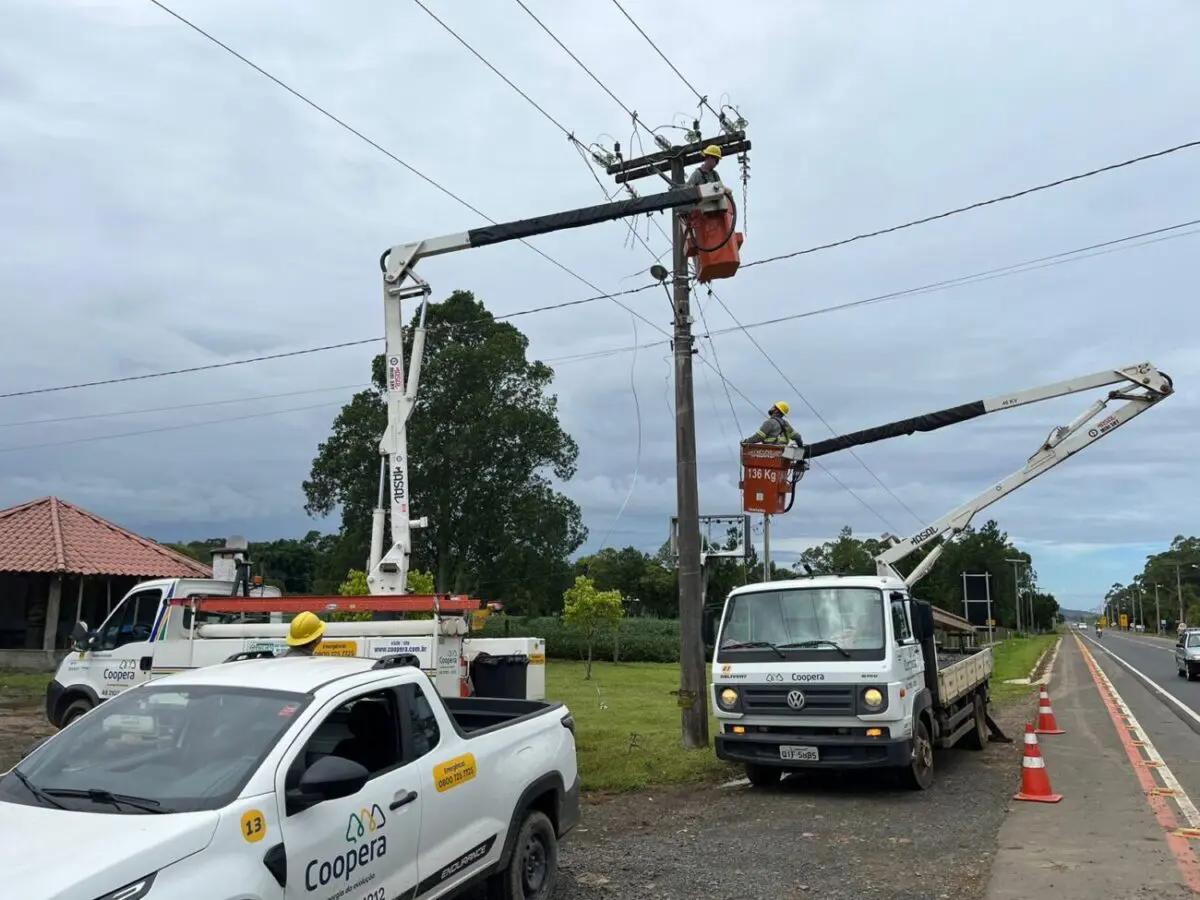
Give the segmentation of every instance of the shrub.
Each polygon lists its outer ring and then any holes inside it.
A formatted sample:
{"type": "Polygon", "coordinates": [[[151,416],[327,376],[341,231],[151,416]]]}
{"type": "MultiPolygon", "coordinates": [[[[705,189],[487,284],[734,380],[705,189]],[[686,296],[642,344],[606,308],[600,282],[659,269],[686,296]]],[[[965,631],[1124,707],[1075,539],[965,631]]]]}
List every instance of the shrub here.
{"type": "MultiPolygon", "coordinates": [[[[607,630],[597,636],[593,648],[595,657],[599,659],[612,659],[616,640],[620,660],[630,662],[678,662],[680,634],[678,620],[635,617],[621,620],[615,632],[607,630]]],[[[479,637],[537,637],[545,639],[547,657],[555,659],[585,660],[587,656],[587,641],[579,631],[566,627],[558,617],[542,617],[532,618],[492,614],[487,620],[479,637]]]]}

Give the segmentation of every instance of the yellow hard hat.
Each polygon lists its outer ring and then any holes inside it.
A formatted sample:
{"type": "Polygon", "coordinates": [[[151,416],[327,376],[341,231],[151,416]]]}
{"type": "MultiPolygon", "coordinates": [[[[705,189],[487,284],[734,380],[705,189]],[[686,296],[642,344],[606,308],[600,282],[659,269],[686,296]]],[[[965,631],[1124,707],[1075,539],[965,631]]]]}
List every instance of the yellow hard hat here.
{"type": "Polygon", "coordinates": [[[719,160],[722,158],[722,151],[720,147],[716,145],[709,145],[702,150],[701,155],[715,158],[719,160]]]}
{"type": "Polygon", "coordinates": [[[305,611],[300,613],[292,620],[286,642],[290,646],[300,646],[308,644],[321,638],[325,630],[325,623],[311,611],[305,611]]]}
{"type": "Polygon", "coordinates": [[[779,401],[774,404],[774,407],[779,410],[782,414],[787,415],[790,411],[790,405],[785,401],[779,401]]]}

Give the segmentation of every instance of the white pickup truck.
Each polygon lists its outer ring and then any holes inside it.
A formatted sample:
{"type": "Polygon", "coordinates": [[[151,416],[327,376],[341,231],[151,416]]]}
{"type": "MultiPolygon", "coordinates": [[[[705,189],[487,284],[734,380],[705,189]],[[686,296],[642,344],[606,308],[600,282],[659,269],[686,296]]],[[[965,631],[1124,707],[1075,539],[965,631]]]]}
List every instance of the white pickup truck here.
{"type": "Polygon", "coordinates": [[[236,661],[167,676],[123,692],[40,744],[0,780],[0,861],[6,899],[19,900],[410,900],[443,897],[470,883],[485,883],[490,895],[507,900],[549,898],[557,875],[557,840],[579,820],[579,792],[573,719],[562,703],[482,698],[441,698],[410,656],[383,658],[293,657],[236,661]]]}

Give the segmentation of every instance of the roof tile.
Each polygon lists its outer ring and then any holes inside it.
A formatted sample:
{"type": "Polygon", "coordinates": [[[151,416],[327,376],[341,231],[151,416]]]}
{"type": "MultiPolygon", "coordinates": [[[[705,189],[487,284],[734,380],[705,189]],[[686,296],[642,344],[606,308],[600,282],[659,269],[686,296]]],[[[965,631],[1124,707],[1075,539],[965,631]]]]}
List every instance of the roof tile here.
{"type": "Polygon", "coordinates": [[[56,572],[67,574],[145,577],[211,577],[210,567],[122,528],[76,506],[53,497],[46,497],[0,511],[0,572],[56,572]]]}

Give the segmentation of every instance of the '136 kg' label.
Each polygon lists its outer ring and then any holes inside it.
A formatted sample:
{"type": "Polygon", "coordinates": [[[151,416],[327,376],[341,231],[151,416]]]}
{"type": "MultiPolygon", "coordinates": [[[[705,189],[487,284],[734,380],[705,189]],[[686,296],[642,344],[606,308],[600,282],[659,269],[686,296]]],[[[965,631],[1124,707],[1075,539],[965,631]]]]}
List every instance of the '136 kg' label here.
{"type": "Polygon", "coordinates": [[[436,765],[434,769],[434,775],[436,790],[440,793],[454,788],[475,778],[477,773],[476,762],[473,754],[466,754],[436,765]]]}

